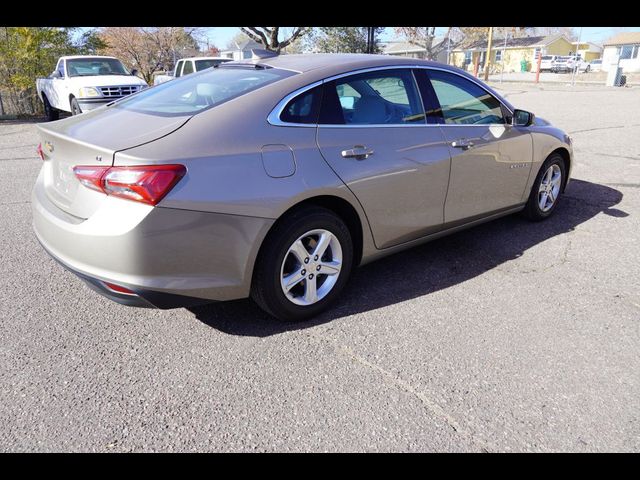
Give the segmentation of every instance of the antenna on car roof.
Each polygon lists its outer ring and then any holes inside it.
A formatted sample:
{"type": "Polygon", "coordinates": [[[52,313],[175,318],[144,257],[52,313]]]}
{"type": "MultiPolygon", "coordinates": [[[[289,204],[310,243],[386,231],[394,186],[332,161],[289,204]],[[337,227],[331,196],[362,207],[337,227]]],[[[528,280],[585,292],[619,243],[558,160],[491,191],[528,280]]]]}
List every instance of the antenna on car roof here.
{"type": "Polygon", "coordinates": [[[252,59],[262,59],[275,57],[280,55],[276,52],[263,49],[253,49],[251,50],[252,54],[252,59]]]}

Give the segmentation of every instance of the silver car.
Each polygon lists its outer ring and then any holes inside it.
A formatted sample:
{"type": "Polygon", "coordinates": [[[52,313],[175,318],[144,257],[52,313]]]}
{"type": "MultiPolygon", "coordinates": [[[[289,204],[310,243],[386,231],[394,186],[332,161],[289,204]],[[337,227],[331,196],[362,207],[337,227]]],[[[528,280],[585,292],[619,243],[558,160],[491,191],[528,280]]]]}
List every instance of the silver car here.
{"type": "Polygon", "coordinates": [[[344,289],[353,268],[403,249],[518,211],[535,221],[552,215],[570,178],[573,155],[569,136],[531,113],[517,109],[481,81],[454,67],[409,58],[369,55],[313,54],[291,55],[227,63],[154,87],[83,115],[39,125],[43,165],[32,194],[35,235],[49,254],[103,295],[128,305],[169,308],[250,297],[269,314],[289,322],[305,319],[326,309],[344,289]]]}

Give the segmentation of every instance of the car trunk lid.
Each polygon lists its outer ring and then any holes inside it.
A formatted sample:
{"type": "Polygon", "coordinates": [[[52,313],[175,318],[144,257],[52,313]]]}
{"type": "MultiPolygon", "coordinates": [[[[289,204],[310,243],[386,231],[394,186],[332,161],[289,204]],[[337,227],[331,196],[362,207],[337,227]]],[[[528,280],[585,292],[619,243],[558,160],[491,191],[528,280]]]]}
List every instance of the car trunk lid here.
{"type": "Polygon", "coordinates": [[[38,125],[42,149],[45,156],[44,173],[45,190],[48,197],[57,207],[74,216],[84,219],[89,218],[105,199],[105,195],[82,186],[72,170],[74,166],[81,165],[109,167],[113,165],[114,154],[118,151],[141,145],[169,134],[181,127],[189,120],[190,116],[172,117],[163,117],[119,109],[107,108],[68,118],[60,121],[38,125]]]}

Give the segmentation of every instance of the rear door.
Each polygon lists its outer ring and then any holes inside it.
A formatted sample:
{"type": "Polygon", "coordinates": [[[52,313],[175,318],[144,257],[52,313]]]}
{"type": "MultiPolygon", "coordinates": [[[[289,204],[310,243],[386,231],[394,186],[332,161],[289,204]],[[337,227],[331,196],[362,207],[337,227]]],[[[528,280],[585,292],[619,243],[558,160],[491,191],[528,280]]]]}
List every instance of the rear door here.
{"type": "Polygon", "coordinates": [[[451,157],[451,173],[444,214],[445,223],[468,219],[499,211],[522,203],[524,191],[532,164],[533,149],[531,136],[527,127],[515,127],[510,124],[510,113],[500,101],[478,84],[458,74],[441,70],[429,69],[428,74],[431,86],[439,103],[439,116],[444,137],[449,146],[451,157]]]}
{"type": "Polygon", "coordinates": [[[323,156],[335,172],[353,192],[365,210],[377,248],[384,248],[414,239],[441,228],[443,221],[443,209],[449,174],[450,159],[448,149],[438,125],[427,123],[424,110],[413,72],[410,68],[387,68],[349,75],[325,82],[317,136],[318,145],[323,156]]]}

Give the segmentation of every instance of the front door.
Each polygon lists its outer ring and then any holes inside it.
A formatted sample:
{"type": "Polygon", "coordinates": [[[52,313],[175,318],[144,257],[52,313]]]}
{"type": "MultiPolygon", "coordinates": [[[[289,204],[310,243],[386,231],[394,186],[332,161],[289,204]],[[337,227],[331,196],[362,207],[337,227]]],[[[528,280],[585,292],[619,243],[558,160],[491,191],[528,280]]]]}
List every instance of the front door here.
{"type": "Polygon", "coordinates": [[[450,180],[445,207],[445,223],[455,222],[506,209],[522,203],[524,191],[532,165],[533,152],[531,135],[526,127],[513,127],[508,120],[509,113],[496,98],[477,84],[457,74],[438,70],[430,70],[428,75],[441,109],[441,129],[450,149],[452,159],[450,180]]]}
{"type": "Polygon", "coordinates": [[[449,176],[450,154],[439,127],[435,124],[427,125],[424,111],[411,68],[378,70],[344,77],[325,84],[317,138],[321,153],[330,166],[352,191],[364,208],[377,248],[384,248],[414,239],[441,228],[443,221],[443,210],[449,176]]]}

